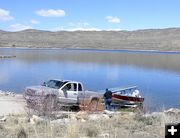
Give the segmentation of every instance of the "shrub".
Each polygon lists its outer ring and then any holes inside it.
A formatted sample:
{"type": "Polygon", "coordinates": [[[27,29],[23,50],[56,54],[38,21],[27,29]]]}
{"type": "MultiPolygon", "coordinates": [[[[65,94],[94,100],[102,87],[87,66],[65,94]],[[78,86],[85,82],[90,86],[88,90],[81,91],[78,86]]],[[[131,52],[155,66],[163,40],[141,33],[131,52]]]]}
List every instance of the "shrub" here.
{"type": "Polygon", "coordinates": [[[27,135],[24,129],[25,128],[20,128],[17,134],[17,138],[27,138],[27,135]]]}

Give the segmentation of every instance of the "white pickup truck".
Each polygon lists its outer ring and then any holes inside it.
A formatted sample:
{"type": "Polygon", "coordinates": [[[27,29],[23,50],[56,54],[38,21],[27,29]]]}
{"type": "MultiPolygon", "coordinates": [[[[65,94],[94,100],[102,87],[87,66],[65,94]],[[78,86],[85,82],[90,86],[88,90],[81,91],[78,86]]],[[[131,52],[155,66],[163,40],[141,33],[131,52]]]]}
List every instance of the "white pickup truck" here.
{"type": "Polygon", "coordinates": [[[35,103],[42,102],[46,104],[46,107],[50,108],[54,107],[53,108],[57,106],[57,103],[61,103],[61,105],[70,106],[76,105],[79,106],[79,105],[88,106],[92,109],[90,110],[96,110],[97,106],[103,97],[103,93],[99,93],[91,91],[84,90],[82,83],[74,81],[66,80],[53,79],[43,83],[42,85],[36,86],[31,86],[26,88],[24,94],[24,98],[26,99],[27,103],[35,103]]]}

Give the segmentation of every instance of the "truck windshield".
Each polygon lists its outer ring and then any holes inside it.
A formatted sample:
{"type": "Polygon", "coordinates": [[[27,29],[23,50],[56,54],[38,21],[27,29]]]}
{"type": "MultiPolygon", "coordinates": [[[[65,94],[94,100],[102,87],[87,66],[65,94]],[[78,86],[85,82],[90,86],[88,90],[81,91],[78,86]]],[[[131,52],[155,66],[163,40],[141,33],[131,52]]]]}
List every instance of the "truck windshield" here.
{"type": "Polygon", "coordinates": [[[48,81],[43,83],[42,86],[44,86],[52,88],[59,89],[63,84],[63,82],[62,81],[54,80],[50,80],[48,81]]]}

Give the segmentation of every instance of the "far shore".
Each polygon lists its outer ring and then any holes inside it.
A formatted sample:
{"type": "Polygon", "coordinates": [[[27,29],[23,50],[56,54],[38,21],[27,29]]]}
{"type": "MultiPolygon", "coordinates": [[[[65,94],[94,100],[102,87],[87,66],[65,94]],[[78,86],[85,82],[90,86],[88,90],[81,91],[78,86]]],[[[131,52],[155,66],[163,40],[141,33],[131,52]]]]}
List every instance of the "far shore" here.
{"type": "Polygon", "coordinates": [[[30,29],[17,32],[12,32],[0,31],[0,36],[1,40],[0,43],[0,47],[4,47],[19,48],[19,47],[26,48],[48,48],[73,49],[106,50],[117,50],[147,51],[176,52],[180,51],[180,28],[167,28],[163,29],[149,29],[133,31],[73,31],[75,32],[61,31],[55,32],[36,30],[30,29]]]}
{"type": "MultiPolygon", "coordinates": [[[[83,48],[85,49],[79,48],[66,48],[50,47],[0,47],[0,49],[17,49],[22,50],[20,49],[25,50],[72,50],[73,52],[73,50],[77,51],[75,50],[79,51],[77,50],[82,51],[92,51],[107,52],[127,52],[132,53],[130,52],[135,53],[133,52],[138,53],[158,53],[173,54],[180,54],[180,51],[172,51],[156,50],[147,50],[149,49],[142,50],[136,49],[138,50],[132,49],[117,49],[119,50],[115,49],[116,50],[110,49],[89,49],[83,48]]],[[[11,55],[0,55],[0,58],[7,57],[15,57],[17,56],[11,55]]]]}
{"type": "Polygon", "coordinates": [[[0,58],[15,58],[17,56],[11,55],[0,55],[0,58]]]}

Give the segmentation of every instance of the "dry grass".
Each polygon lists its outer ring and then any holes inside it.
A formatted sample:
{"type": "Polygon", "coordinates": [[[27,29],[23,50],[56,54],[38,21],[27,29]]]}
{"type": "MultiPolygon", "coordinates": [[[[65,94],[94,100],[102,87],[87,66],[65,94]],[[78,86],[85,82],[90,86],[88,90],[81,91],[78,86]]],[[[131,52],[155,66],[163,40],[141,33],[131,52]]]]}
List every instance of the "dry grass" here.
{"type": "Polygon", "coordinates": [[[6,138],[64,138],[102,138],[153,138],[155,137],[160,138],[164,137],[165,131],[165,127],[164,129],[166,123],[176,123],[180,122],[180,114],[172,114],[158,113],[146,115],[126,113],[120,113],[122,114],[115,115],[109,119],[99,119],[94,121],[90,120],[85,121],[77,120],[70,120],[66,123],[52,123],[48,120],[34,124],[29,123],[27,118],[24,116],[9,116],[6,122],[0,123],[0,137],[6,138]]]}

